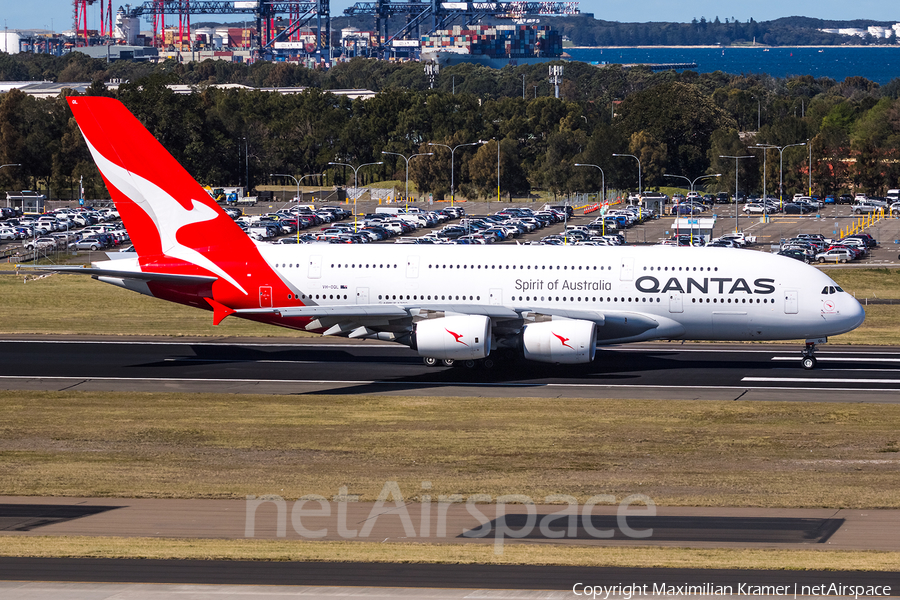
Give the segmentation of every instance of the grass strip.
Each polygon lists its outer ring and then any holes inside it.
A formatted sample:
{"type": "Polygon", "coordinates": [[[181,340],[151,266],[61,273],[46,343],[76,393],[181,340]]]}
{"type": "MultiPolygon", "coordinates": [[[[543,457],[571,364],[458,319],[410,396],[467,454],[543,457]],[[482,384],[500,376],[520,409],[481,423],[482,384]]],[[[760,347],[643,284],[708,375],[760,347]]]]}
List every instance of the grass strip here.
{"type": "Polygon", "coordinates": [[[3,535],[0,539],[0,556],[18,557],[237,560],[446,564],[494,564],[556,565],[563,566],[775,570],[896,571],[900,566],[900,553],[876,551],[663,548],[655,547],[612,547],[523,544],[507,540],[502,555],[495,555],[491,544],[436,544],[255,540],[228,540],[149,538],[17,536],[3,535]]]}
{"type": "Polygon", "coordinates": [[[305,395],[287,396],[225,394],[0,391],[0,494],[15,495],[159,498],[236,498],[273,493],[292,500],[306,494],[335,495],[342,485],[365,501],[375,500],[387,481],[397,481],[405,498],[415,501],[424,481],[432,482],[431,495],[526,494],[537,502],[552,494],[569,494],[583,501],[596,494],[648,494],[658,505],[779,507],[900,508],[900,405],[887,404],[678,401],[541,398],[475,398],[305,395]]]}
{"type": "Polygon", "coordinates": [[[144,335],[182,337],[206,336],[279,337],[313,336],[310,334],[236,318],[225,319],[219,326],[212,325],[212,312],[197,309],[145,296],[93,280],[89,277],[76,275],[49,275],[25,281],[26,276],[0,275],[0,296],[3,300],[4,317],[0,322],[0,334],[105,335],[144,335]]]}

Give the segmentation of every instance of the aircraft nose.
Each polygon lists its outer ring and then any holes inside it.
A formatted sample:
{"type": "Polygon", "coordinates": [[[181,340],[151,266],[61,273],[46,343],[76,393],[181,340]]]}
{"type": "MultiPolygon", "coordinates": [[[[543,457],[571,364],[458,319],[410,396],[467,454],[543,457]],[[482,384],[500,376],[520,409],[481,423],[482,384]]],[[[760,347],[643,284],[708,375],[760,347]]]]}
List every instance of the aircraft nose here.
{"type": "Polygon", "coordinates": [[[860,326],[861,326],[865,318],[865,312],[861,304],[854,298],[848,294],[846,305],[841,312],[842,319],[846,325],[848,331],[855,329],[860,326]]]}

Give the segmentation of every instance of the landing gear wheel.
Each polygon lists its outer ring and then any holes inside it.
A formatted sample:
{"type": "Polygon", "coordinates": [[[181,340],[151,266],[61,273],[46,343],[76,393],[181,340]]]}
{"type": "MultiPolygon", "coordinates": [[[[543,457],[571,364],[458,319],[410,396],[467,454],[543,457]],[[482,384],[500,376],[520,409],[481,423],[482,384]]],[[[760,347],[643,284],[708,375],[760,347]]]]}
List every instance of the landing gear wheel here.
{"type": "Polygon", "coordinates": [[[489,369],[493,368],[495,363],[492,359],[488,358],[486,358],[485,360],[484,358],[482,365],[485,369],[489,369]]]}
{"type": "Polygon", "coordinates": [[[476,365],[476,361],[474,360],[466,360],[464,364],[465,364],[466,367],[470,369],[475,367],[476,365]]]}
{"type": "Polygon", "coordinates": [[[433,367],[438,365],[438,359],[431,357],[424,357],[423,360],[424,364],[429,367],[433,367]]]}
{"type": "Polygon", "coordinates": [[[453,359],[442,359],[442,364],[447,367],[452,367],[454,366],[456,361],[453,359]]]}
{"type": "MultiPolygon", "coordinates": [[[[817,364],[817,360],[814,356],[816,349],[816,341],[815,341],[807,340],[804,350],[802,352],[801,364],[804,369],[811,370],[815,368],[817,364]]],[[[819,341],[823,340],[816,340],[819,341]]]]}

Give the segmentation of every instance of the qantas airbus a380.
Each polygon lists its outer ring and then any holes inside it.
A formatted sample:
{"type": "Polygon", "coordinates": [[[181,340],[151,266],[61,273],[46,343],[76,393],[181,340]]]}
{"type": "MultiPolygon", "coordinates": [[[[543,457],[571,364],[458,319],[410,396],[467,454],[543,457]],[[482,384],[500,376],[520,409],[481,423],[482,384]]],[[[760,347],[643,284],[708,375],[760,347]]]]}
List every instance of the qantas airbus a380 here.
{"type": "Polygon", "coordinates": [[[593,361],[596,345],[651,340],[807,340],[801,359],[805,368],[815,368],[815,345],[861,325],[865,316],[859,303],[819,270],[788,258],[757,252],[718,248],[508,246],[495,247],[394,245],[273,245],[253,242],[119,101],[104,97],[72,97],[68,101],[135,247],[138,258],[93,263],[91,268],[73,268],[108,283],[166,300],[213,311],[215,325],[230,315],[320,334],[394,341],[412,347],[430,364],[487,359],[496,350],[513,349],[533,361],[574,364],[593,361]]]}

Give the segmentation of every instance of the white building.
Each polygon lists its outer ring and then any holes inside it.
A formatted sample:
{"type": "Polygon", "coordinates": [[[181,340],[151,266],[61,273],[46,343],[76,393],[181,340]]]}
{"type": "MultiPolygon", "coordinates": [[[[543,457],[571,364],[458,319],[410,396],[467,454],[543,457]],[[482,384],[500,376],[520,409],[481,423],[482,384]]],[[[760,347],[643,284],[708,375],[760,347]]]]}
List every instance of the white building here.
{"type": "Polygon", "coordinates": [[[894,25],[886,27],[882,26],[871,26],[865,29],[859,28],[830,28],[820,29],[820,31],[827,33],[849,36],[856,36],[864,38],[869,35],[877,39],[888,39],[892,38],[897,39],[900,37],[900,23],[895,23],[894,25]]]}

